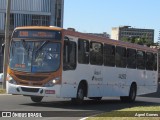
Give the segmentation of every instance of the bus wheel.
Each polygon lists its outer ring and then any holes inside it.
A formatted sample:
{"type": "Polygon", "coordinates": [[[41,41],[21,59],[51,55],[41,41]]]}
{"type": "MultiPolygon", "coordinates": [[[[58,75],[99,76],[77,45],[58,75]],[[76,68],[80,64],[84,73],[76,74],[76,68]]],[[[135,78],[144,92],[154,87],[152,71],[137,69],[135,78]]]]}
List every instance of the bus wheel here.
{"type": "Polygon", "coordinates": [[[76,98],[72,98],[72,100],[71,101],[76,104],[82,104],[84,99],[85,94],[84,91],[85,93],[83,85],[84,84],[80,84],[77,91],[77,97],[76,98]]]}
{"type": "Polygon", "coordinates": [[[121,96],[120,98],[122,102],[134,102],[136,98],[137,90],[136,84],[132,84],[130,88],[129,96],[121,96]]]}
{"type": "Polygon", "coordinates": [[[43,98],[42,96],[31,96],[31,100],[34,102],[41,102],[43,98]]]}
{"type": "Polygon", "coordinates": [[[136,84],[132,84],[130,88],[129,99],[128,97],[129,101],[130,102],[134,102],[136,98],[137,90],[136,84]]]}

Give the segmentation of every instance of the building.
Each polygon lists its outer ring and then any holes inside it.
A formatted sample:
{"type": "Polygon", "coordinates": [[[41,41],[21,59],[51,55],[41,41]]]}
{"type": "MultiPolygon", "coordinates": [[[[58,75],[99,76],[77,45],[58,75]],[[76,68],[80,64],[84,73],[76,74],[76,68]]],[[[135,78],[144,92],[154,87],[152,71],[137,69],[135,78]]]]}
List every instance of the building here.
{"type": "MultiPolygon", "coordinates": [[[[11,0],[11,5],[10,24],[10,33],[12,32],[15,27],[20,26],[54,26],[63,27],[63,18],[64,4],[64,0],[11,0]]],[[[7,0],[0,0],[0,47],[4,41],[5,27],[6,8],[6,6],[7,0]]],[[[3,62],[2,54],[0,54],[0,71],[1,73],[3,68],[2,65],[3,65],[2,60],[3,62]]]]}
{"type": "Polygon", "coordinates": [[[121,40],[125,37],[140,37],[138,38],[144,37],[148,40],[152,42],[154,42],[154,30],[152,29],[147,29],[133,28],[130,26],[123,26],[121,27],[113,27],[112,30],[111,35],[111,39],[120,40],[121,40]]]}
{"type": "Polygon", "coordinates": [[[102,33],[86,33],[89,34],[102,37],[110,38],[110,35],[108,33],[104,32],[102,33]]]}
{"type": "MultiPolygon", "coordinates": [[[[104,33],[84,33],[87,34],[96,36],[103,37],[110,38],[110,35],[106,32],[102,32],[104,33]]],[[[66,28],[71,31],[76,31],[76,29],[74,28],[66,28]]]]}

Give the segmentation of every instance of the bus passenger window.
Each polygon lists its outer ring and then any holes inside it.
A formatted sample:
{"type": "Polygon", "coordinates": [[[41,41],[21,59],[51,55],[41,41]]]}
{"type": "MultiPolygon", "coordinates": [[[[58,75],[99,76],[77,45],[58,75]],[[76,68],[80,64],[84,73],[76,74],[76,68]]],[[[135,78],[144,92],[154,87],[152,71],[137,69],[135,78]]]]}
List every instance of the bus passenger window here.
{"type": "Polygon", "coordinates": [[[81,39],[79,39],[78,42],[78,62],[82,64],[89,64],[89,41],[81,39]]]}
{"type": "Polygon", "coordinates": [[[91,42],[90,45],[90,63],[94,65],[102,65],[103,63],[103,44],[95,42],[91,42]]]}
{"type": "Polygon", "coordinates": [[[137,68],[140,69],[145,69],[145,52],[143,51],[137,51],[137,68]]]}
{"type": "Polygon", "coordinates": [[[116,48],[116,55],[115,53],[116,61],[116,66],[119,67],[125,68],[126,66],[126,48],[118,46],[116,48]]]}
{"type": "Polygon", "coordinates": [[[154,60],[153,64],[153,68],[156,72],[157,70],[157,54],[154,54],[154,59],[152,60],[154,60]]]}
{"type": "Polygon", "coordinates": [[[114,68],[115,64],[115,46],[106,44],[104,44],[104,65],[107,66],[113,66],[114,68]]]}
{"type": "Polygon", "coordinates": [[[136,50],[128,48],[127,51],[127,66],[128,68],[132,68],[135,69],[136,67],[136,50]]]}
{"type": "Polygon", "coordinates": [[[153,63],[154,57],[153,53],[151,53],[147,52],[146,55],[146,69],[149,70],[153,70],[153,63]]]}
{"type": "Polygon", "coordinates": [[[65,41],[64,43],[63,58],[63,69],[66,70],[72,70],[76,69],[76,64],[77,66],[76,62],[77,64],[76,60],[77,62],[76,55],[76,43],[72,41],[65,41]]]}

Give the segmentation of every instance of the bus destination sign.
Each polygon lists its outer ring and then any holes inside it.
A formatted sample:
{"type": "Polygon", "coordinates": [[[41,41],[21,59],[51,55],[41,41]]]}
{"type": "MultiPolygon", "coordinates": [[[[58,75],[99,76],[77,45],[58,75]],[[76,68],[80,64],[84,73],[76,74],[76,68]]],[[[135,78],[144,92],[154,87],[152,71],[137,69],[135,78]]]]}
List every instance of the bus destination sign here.
{"type": "Polygon", "coordinates": [[[49,30],[18,30],[14,32],[13,37],[14,38],[33,38],[48,39],[53,39],[60,40],[61,36],[61,32],[59,31],[55,31],[51,30],[53,31],[49,30]]]}

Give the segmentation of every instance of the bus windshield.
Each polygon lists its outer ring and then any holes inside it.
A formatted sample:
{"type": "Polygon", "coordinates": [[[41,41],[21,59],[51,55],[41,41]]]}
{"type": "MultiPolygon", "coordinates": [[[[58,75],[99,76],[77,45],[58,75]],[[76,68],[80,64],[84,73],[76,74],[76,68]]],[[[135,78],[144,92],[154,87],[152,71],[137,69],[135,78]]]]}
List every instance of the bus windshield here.
{"type": "Polygon", "coordinates": [[[35,41],[31,40],[27,41],[25,39],[17,40],[14,39],[11,44],[10,51],[10,60],[9,64],[10,68],[16,70],[26,72],[52,72],[58,70],[58,69],[60,65],[60,51],[61,43],[57,42],[45,41],[47,40],[39,41],[35,41]]]}

